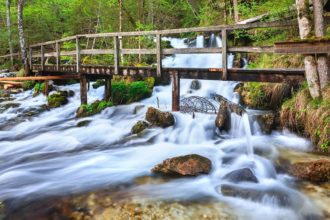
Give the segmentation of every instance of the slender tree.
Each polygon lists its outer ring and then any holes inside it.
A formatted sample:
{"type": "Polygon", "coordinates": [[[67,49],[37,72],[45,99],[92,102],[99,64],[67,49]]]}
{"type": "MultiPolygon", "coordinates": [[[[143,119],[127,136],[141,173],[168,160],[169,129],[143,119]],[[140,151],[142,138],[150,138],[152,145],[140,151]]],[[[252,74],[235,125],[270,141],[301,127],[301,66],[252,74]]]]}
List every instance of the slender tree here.
{"type": "Polygon", "coordinates": [[[6,23],[8,35],[9,50],[11,55],[10,56],[11,66],[12,68],[14,63],[13,52],[12,38],[11,23],[11,2],[10,0],[6,0],[6,23]]]}
{"type": "Polygon", "coordinates": [[[238,23],[239,19],[238,4],[238,0],[233,0],[233,5],[234,13],[234,17],[235,23],[238,23]]]}
{"type": "MultiPolygon", "coordinates": [[[[304,59],[305,69],[306,78],[308,83],[310,93],[313,98],[317,98],[321,97],[321,88],[318,74],[316,61],[314,56],[312,55],[306,55],[304,59]]],[[[312,26],[313,26],[312,22],[310,18],[309,1],[303,0],[296,0],[296,3],[298,15],[298,20],[300,37],[301,39],[305,39],[312,35],[312,26]]]]}
{"type": "MultiPolygon", "coordinates": [[[[324,37],[325,35],[324,17],[323,14],[323,1],[321,0],[313,0],[314,23],[315,32],[315,36],[319,38],[324,37]]],[[[327,54],[322,54],[318,56],[317,61],[317,67],[320,81],[321,89],[325,88],[328,83],[329,83],[330,79],[330,72],[329,67],[328,58],[327,54]]]]}
{"type": "Polygon", "coordinates": [[[23,13],[23,12],[25,0],[17,0],[18,16],[18,25],[19,39],[21,51],[21,55],[22,61],[23,64],[25,69],[27,70],[28,68],[27,52],[25,46],[24,26],[23,13]]]}
{"type": "MultiPolygon", "coordinates": [[[[119,32],[122,32],[123,30],[123,0],[118,0],[119,16],[119,32]]],[[[123,48],[123,40],[121,36],[119,39],[119,47],[121,51],[123,48]]],[[[122,53],[120,53],[121,55],[120,54],[121,58],[121,61],[123,61],[123,57],[124,58],[122,53]]]]}

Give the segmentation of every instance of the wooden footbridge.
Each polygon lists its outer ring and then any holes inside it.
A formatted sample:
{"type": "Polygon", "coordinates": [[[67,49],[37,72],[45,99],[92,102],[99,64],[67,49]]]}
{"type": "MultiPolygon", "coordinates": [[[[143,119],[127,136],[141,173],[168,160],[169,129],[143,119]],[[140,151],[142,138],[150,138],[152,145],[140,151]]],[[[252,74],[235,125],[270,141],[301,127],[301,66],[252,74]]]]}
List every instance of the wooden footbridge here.
{"type": "MultiPolygon", "coordinates": [[[[229,69],[227,63],[227,58],[229,53],[275,53],[277,47],[283,48],[282,43],[276,46],[252,47],[228,47],[228,37],[231,32],[237,30],[243,30],[261,28],[290,28],[298,26],[296,20],[288,21],[244,24],[238,25],[205,27],[165,30],[153,31],[126,32],[112,33],[89,34],[73,36],[58,40],[31,45],[29,47],[29,65],[32,71],[38,74],[38,78],[28,77],[26,80],[45,80],[48,85],[48,80],[59,79],[70,79],[68,78],[80,79],[81,93],[81,104],[87,104],[87,84],[90,79],[106,79],[105,94],[105,99],[111,99],[111,78],[116,75],[127,76],[140,75],[144,77],[152,76],[162,80],[172,79],[172,107],[173,111],[179,111],[180,102],[180,79],[196,79],[219,80],[237,81],[268,82],[279,83],[286,82],[295,84],[304,80],[304,70],[298,69],[229,69]],[[218,63],[222,63],[222,68],[205,68],[201,69],[191,68],[163,68],[162,61],[163,57],[167,55],[184,54],[206,54],[222,53],[223,57],[218,63]],[[165,49],[162,45],[162,37],[167,36],[177,36],[184,33],[215,34],[222,37],[222,48],[174,48],[165,49]],[[122,66],[120,60],[122,55],[156,55],[158,64],[154,67],[138,67],[122,66]],[[120,49],[120,40],[124,38],[136,37],[149,36],[155,39],[155,43],[154,48],[142,49],[120,49]],[[83,65],[83,58],[94,55],[113,55],[113,65],[83,65]],[[105,48],[89,48],[89,40],[106,39],[110,42],[105,48]],[[68,57],[74,57],[75,65],[66,65],[63,59],[68,57]],[[66,42],[71,42],[71,45],[75,45],[73,48],[64,50],[66,42]],[[46,64],[46,59],[54,59],[53,64],[46,64]]],[[[6,80],[13,81],[13,77],[8,79],[0,79],[0,81],[6,80]]],[[[323,46],[329,46],[329,40],[323,46]]],[[[1,58],[8,58],[10,55],[0,57],[1,58]]],[[[289,51],[279,52],[284,53],[291,53],[289,51]]],[[[20,78],[16,80],[25,80],[20,78]]]]}

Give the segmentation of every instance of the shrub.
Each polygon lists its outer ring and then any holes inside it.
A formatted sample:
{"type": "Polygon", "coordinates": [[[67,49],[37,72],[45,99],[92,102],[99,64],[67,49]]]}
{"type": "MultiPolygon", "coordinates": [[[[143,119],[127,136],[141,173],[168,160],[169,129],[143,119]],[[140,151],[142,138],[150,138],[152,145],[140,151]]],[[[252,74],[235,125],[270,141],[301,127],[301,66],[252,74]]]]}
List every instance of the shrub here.
{"type": "Polygon", "coordinates": [[[147,83],[143,81],[139,81],[130,83],[126,83],[121,81],[119,82],[113,82],[112,85],[112,98],[114,103],[117,104],[127,104],[138,101],[151,96],[152,92],[151,88],[149,87],[147,83]]]}

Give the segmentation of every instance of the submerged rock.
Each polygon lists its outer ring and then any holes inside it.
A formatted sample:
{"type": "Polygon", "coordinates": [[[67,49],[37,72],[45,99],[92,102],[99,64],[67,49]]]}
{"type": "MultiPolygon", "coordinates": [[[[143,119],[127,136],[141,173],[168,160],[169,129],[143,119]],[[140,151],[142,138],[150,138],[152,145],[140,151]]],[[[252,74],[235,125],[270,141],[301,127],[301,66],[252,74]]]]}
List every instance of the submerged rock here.
{"type": "Polygon", "coordinates": [[[146,129],[150,126],[149,123],[148,123],[145,121],[138,121],[132,128],[131,130],[132,134],[138,134],[145,130],[146,129]]]}
{"type": "Polygon", "coordinates": [[[273,113],[268,113],[261,115],[257,116],[257,120],[262,130],[265,134],[270,134],[274,127],[275,123],[275,114],[273,113]]]}
{"type": "Polygon", "coordinates": [[[269,198],[272,202],[276,202],[278,205],[284,207],[293,205],[288,194],[278,189],[258,190],[260,189],[245,188],[231,185],[223,184],[220,188],[222,195],[229,197],[233,197],[251,200],[257,202],[265,201],[265,197],[269,198]]]}
{"type": "Polygon", "coordinates": [[[219,128],[220,131],[225,130],[229,130],[230,126],[230,114],[226,106],[222,103],[219,108],[215,123],[216,127],[219,128]]]}
{"type": "Polygon", "coordinates": [[[201,89],[201,84],[199,80],[194,80],[191,82],[190,89],[194,90],[198,90],[201,89]]]}
{"type": "Polygon", "coordinates": [[[76,127],[86,127],[93,121],[89,120],[83,120],[85,121],[81,121],[77,123],[76,127]]]}
{"type": "Polygon", "coordinates": [[[175,120],[173,115],[169,112],[163,112],[158,110],[158,109],[151,107],[149,107],[147,112],[146,115],[146,120],[152,124],[153,125],[158,126],[164,128],[172,126],[175,124],[175,120]]]}
{"type": "Polygon", "coordinates": [[[288,171],[290,174],[300,179],[312,182],[316,182],[317,183],[330,181],[330,162],[329,160],[321,159],[323,160],[319,160],[310,162],[299,162],[291,165],[288,171]]]}
{"type": "Polygon", "coordinates": [[[223,179],[228,180],[235,183],[244,182],[250,182],[257,183],[259,182],[257,178],[254,174],[250,168],[241,168],[243,169],[235,170],[227,174],[223,177],[223,179]]]}
{"type": "Polygon", "coordinates": [[[188,155],[184,156],[176,157],[169,159],[163,161],[163,163],[159,164],[152,169],[152,172],[161,174],[166,175],[173,175],[192,176],[196,176],[202,174],[207,174],[211,171],[212,163],[209,159],[196,154],[191,154],[193,155],[188,155]]]}

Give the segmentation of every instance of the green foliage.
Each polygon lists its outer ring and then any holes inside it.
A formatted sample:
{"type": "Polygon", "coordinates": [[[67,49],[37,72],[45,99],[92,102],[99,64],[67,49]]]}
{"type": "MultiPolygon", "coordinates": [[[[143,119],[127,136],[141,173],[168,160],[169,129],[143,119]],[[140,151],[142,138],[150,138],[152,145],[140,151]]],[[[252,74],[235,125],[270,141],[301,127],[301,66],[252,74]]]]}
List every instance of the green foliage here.
{"type": "Polygon", "coordinates": [[[36,81],[24,81],[22,87],[24,90],[30,90],[34,88],[36,83],[34,82],[36,81]]]}
{"type": "Polygon", "coordinates": [[[77,112],[77,117],[86,117],[97,114],[101,112],[105,109],[113,106],[113,104],[112,102],[104,101],[95,101],[94,103],[81,105],[77,112]]]}
{"type": "Polygon", "coordinates": [[[53,108],[57,108],[68,103],[68,93],[66,92],[59,92],[55,93],[47,97],[48,105],[49,107],[53,108]]]}
{"type": "Polygon", "coordinates": [[[42,83],[36,83],[34,87],[34,92],[35,94],[39,94],[43,92],[45,89],[45,83],[44,82],[42,83]]]}
{"type": "Polygon", "coordinates": [[[143,81],[139,81],[130,83],[126,83],[122,81],[118,81],[120,82],[113,82],[112,85],[112,90],[113,102],[116,104],[127,104],[138,101],[145,98],[150,97],[152,93],[151,89],[147,83],[143,81]]]}
{"type": "Polygon", "coordinates": [[[95,90],[96,89],[100,87],[105,85],[105,81],[103,80],[99,80],[101,79],[97,80],[94,84],[93,82],[92,86],[95,90]]]}

